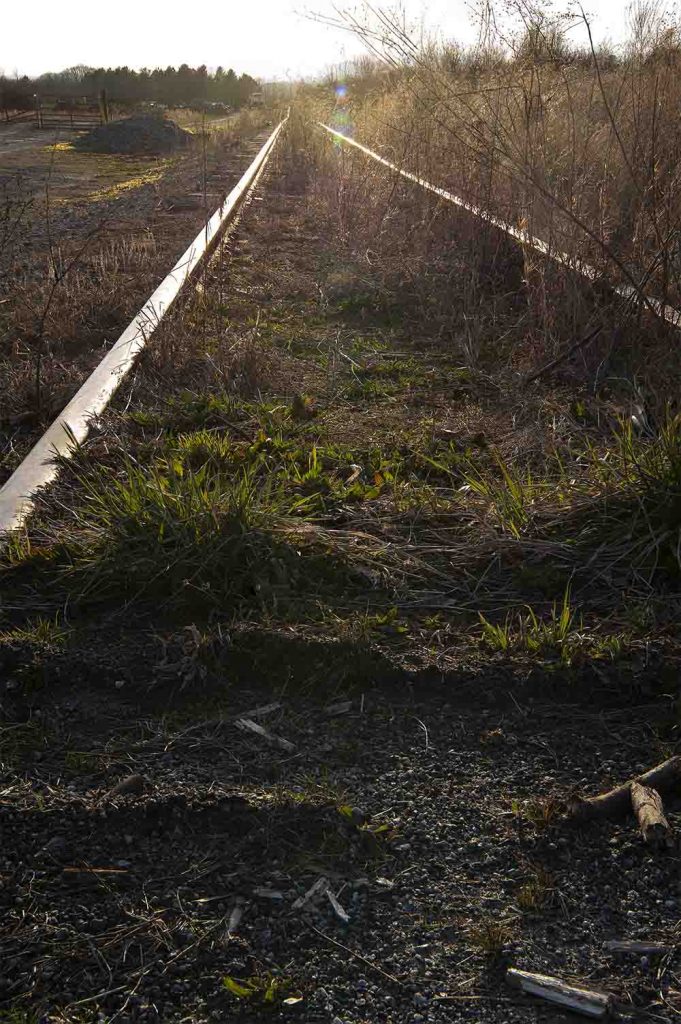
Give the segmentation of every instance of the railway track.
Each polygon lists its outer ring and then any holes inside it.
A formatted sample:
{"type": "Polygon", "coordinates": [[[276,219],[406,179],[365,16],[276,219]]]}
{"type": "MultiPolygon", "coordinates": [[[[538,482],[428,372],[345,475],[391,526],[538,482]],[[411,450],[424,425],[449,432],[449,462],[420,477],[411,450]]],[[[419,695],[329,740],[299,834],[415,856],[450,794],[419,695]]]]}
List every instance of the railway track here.
{"type": "MultiPolygon", "coordinates": [[[[58,458],[68,458],[76,446],[86,439],[92,419],[100,415],[185,286],[236,216],[256,185],[266,166],[286,122],[286,117],[277,126],[259,150],[239,181],[208,221],[62,412],[46,431],[0,490],[0,538],[21,527],[30,515],[37,492],[56,478],[58,458]]],[[[595,267],[565,252],[557,250],[541,239],[491,214],[449,191],[397,165],[363,144],[322,122],[316,126],[341,145],[350,147],[402,177],[501,231],[525,248],[529,247],[548,259],[591,282],[602,279],[595,267]]],[[[612,291],[629,302],[642,304],[656,316],[681,330],[681,310],[644,294],[632,279],[632,284],[612,284],[612,291]]]]}
{"type": "MultiPolygon", "coordinates": [[[[449,191],[432,183],[386,159],[378,153],[341,132],[321,122],[317,122],[317,126],[341,144],[351,147],[404,178],[458,207],[502,232],[522,246],[530,248],[568,270],[581,276],[590,282],[601,281],[602,275],[595,267],[577,257],[556,249],[543,240],[493,215],[449,191]]],[[[681,310],[645,293],[624,265],[620,267],[630,279],[630,283],[611,285],[613,293],[630,302],[642,305],[659,318],[681,330],[681,310]]]]}
{"type": "MultiPolygon", "coordinates": [[[[676,857],[651,858],[632,819],[579,832],[558,826],[561,803],[578,786],[586,795],[632,777],[651,764],[651,721],[676,674],[676,640],[667,657],[635,636],[630,668],[626,636],[612,660],[606,642],[632,587],[615,502],[571,505],[566,477],[528,480],[527,524],[505,529],[498,506],[463,483],[467,464],[497,481],[496,449],[524,473],[524,460],[580,437],[565,396],[505,386],[509,377],[469,374],[428,308],[420,334],[408,317],[410,293],[391,319],[377,300],[361,247],[340,248],[292,158],[271,169],[243,225],[205,266],[204,297],[188,301],[161,340],[177,344],[176,359],[142,360],[127,403],[119,397],[69,472],[40,504],[31,546],[19,544],[3,576],[1,652],[4,850],[0,946],[5,954],[0,1004],[74,1022],[87,1006],[102,1019],[138,1024],[267,1016],[449,1024],[523,1022],[536,1010],[507,989],[502,964],[600,986],[666,1019],[645,970],[607,952],[604,940],[651,935],[672,947],[678,916],[676,857]],[[564,636],[554,639],[566,577],[579,610],[564,636]],[[509,640],[509,654],[481,637],[481,617],[509,640]],[[590,513],[582,536],[571,517],[573,509],[590,513]],[[520,647],[542,625],[539,651],[520,647]],[[647,702],[633,712],[629,692],[647,702]]],[[[147,343],[157,323],[146,318],[139,343],[147,343]]],[[[194,290],[186,265],[177,272],[194,290]]]]}
{"type": "Polygon", "coordinates": [[[218,242],[258,183],[285,124],[285,118],[275,128],[240,179],[116,341],[70,402],[45,432],[0,490],[0,538],[21,527],[32,510],[36,493],[56,478],[59,458],[69,458],[75,447],[87,438],[91,421],[105,409],[117,389],[185,286],[218,242]]]}

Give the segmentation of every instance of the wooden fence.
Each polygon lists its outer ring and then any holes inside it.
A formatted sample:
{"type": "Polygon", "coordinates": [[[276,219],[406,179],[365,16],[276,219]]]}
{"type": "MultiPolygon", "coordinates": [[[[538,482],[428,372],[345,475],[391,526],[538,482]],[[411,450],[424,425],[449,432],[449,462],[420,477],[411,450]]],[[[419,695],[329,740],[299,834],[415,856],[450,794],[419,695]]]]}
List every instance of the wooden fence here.
{"type": "Polygon", "coordinates": [[[0,111],[0,126],[24,122],[33,124],[36,128],[45,129],[88,130],[108,121],[109,117],[108,103],[105,91],[96,99],[88,100],[87,104],[68,106],[68,102],[58,98],[50,97],[48,103],[44,106],[41,97],[36,96],[34,109],[26,111],[11,111],[7,109],[0,111]]]}

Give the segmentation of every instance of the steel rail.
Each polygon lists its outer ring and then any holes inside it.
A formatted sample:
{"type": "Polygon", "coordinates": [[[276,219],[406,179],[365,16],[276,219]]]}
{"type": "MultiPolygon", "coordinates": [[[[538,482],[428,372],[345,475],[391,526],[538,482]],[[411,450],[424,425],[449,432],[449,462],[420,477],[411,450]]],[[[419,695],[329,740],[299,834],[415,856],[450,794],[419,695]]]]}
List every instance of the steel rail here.
{"type": "Polygon", "coordinates": [[[199,233],[55,421],[49,427],[0,490],[0,539],[23,525],[33,509],[37,492],[56,478],[58,471],[57,459],[70,457],[75,447],[86,439],[92,420],[103,412],[113,395],[186,283],[215,244],[257,182],[288,118],[284,118],[274,130],[239,181],[212,215],[199,233]]]}
{"type": "MultiPolygon", "coordinates": [[[[601,275],[593,266],[580,259],[562,251],[554,249],[546,242],[485,211],[479,207],[448,191],[429,182],[417,175],[398,166],[362,144],[339,131],[321,122],[316,125],[338,140],[355,148],[396,173],[492,225],[524,245],[528,246],[546,257],[592,281],[600,279],[601,275]]],[[[657,316],[676,328],[681,330],[681,310],[646,295],[630,284],[616,284],[612,283],[608,285],[614,293],[630,301],[643,303],[657,316]]]]}

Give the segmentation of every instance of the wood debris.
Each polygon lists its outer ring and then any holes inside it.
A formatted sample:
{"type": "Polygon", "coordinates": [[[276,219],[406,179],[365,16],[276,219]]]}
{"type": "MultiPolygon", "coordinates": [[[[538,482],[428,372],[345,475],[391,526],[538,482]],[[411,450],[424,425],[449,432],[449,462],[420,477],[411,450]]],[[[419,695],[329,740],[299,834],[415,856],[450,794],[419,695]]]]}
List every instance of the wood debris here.
{"type": "Polygon", "coordinates": [[[228,924],[227,933],[228,937],[231,937],[237,930],[243,916],[243,909],[242,902],[238,900],[231,913],[228,924]]]}
{"type": "Polygon", "coordinates": [[[328,891],[329,887],[329,880],[324,876],[320,876],[320,878],[300,897],[292,905],[292,910],[300,910],[308,904],[328,891]]]}
{"type": "Polygon", "coordinates": [[[631,805],[638,820],[644,842],[655,849],[669,849],[674,847],[673,833],[665,816],[661,797],[657,791],[634,781],[631,785],[631,805]]]}
{"type": "Polygon", "coordinates": [[[260,898],[279,901],[284,899],[284,895],[280,890],[276,890],[264,887],[257,887],[253,889],[253,895],[260,898]]]}
{"type": "Polygon", "coordinates": [[[109,790],[106,796],[110,798],[122,795],[139,795],[145,790],[145,781],[142,775],[138,774],[134,774],[121,780],[109,790]]]}
{"type": "Polygon", "coordinates": [[[578,797],[574,798],[569,811],[573,819],[579,821],[594,819],[615,819],[625,817],[631,807],[631,787],[633,782],[655,790],[661,794],[681,784],[681,755],[676,755],[642,775],[598,796],[585,799],[578,797]]]}
{"type": "Polygon", "coordinates": [[[329,887],[327,888],[326,895],[337,918],[345,925],[349,924],[350,920],[349,916],[329,887]]]}
{"type": "Polygon", "coordinates": [[[524,992],[590,1017],[603,1018],[612,1010],[614,1001],[612,995],[592,991],[568,984],[559,979],[544,975],[509,968],[506,975],[507,982],[524,992]]]}
{"type": "Polygon", "coordinates": [[[285,751],[290,753],[295,750],[295,745],[289,741],[268,731],[262,726],[251,719],[247,718],[240,718],[235,723],[237,727],[244,731],[249,731],[254,733],[264,739],[271,744],[278,746],[285,751]]]}
{"type": "Polygon", "coordinates": [[[273,702],[241,713],[238,717],[240,719],[257,719],[269,715],[282,708],[284,706],[279,702],[273,702]]]}
{"type": "Polygon", "coordinates": [[[603,947],[606,952],[613,953],[631,954],[639,956],[664,955],[671,951],[672,946],[666,944],[649,941],[623,940],[609,940],[604,943],[603,947]]]}
{"type": "Polygon", "coordinates": [[[352,704],[352,700],[342,701],[328,705],[324,710],[326,714],[330,716],[335,716],[347,713],[351,710],[352,704]]]}

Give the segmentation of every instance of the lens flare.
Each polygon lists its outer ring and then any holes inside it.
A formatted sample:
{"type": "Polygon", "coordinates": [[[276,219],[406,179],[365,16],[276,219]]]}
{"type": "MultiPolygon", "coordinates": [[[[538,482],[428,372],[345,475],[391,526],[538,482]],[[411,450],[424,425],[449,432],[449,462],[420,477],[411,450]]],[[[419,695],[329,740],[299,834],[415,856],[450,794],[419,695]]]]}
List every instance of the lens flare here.
{"type": "Polygon", "coordinates": [[[353,135],[348,104],[348,89],[346,85],[341,83],[337,83],[334,90],[336,99],[335,108],[332,117],[332,123],[335,130],[347,136],[353,135]]]}

